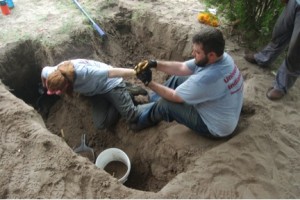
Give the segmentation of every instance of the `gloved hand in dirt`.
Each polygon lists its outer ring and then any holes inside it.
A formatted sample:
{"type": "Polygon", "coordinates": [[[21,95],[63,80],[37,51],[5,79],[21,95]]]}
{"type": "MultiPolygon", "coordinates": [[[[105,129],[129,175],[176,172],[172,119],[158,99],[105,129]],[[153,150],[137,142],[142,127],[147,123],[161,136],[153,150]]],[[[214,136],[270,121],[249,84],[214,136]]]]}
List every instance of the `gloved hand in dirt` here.
{"type": "Polygon", "coordinates": [[[139,62],[134,68],[134,69],[137,75],[142,72],[148,69],[155,68],[157,67],[157,61],[155,60],[146,60],[139,62]]]}
{"type": "Polygon", "coordinates": [[[141,72],[137,74],[137,78],[143,82],[145,86],[149,86],[148,85],[152,80],[152,72],[150,68],[146,69],[142,69],[144,70],[142,71],[141,72]]]}

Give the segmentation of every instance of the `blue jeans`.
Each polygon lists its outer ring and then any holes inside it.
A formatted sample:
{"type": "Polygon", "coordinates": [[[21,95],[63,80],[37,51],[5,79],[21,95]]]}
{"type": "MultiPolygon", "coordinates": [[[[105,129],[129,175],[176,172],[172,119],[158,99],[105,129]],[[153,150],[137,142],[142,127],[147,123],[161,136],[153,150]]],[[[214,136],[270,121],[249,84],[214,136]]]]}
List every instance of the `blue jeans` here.
{"type": "MultiPolygon", "coordinates": [[[[169,122],[175,121],[186,126],[196,132],[203,136],[210,137],[217,137],[210,133],[206,125],[203,121],[201,117],[193,105],[191,105],[184,103],[176,103],[165,100],[155,93],[152,93],[149,100],[153,102],[148,104],[148,109],[144,109],[143,117],[140,117],[139,122],[146,124],[156,124],[163,120],[169,122]]],[[[170,88],[174,89],[184,82],[190,76],[172,76],[166,81],[164,85],[170,88]]]]}

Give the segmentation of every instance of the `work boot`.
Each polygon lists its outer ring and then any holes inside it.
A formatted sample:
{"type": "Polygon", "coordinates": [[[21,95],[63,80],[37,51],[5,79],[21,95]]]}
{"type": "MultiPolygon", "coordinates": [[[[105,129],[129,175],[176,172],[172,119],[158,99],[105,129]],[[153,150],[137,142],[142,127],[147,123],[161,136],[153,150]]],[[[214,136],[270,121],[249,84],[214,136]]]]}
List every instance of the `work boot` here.
{"type": "Polygon", "coordinates": [[[284,97],[285,93],[283,90],[277,89],[273,87],[272,87],[267,91],[266,95],[268,99],[273,101],[275,100],[279,100],[284,97]]]}
{"type": "Polygon", "coordinates": [[[258,65],[258,64],[254,57],[254,54],[250,53],[244,55],[244,59],[250,63],[258,65]]]}
{"type": "Polygon", "coordinates": [[[159,123],[152,123],[148,122],[150,123],[131,123],[129,126],[129,127],[132,131],[137,132],[147,128],[155,126],[155,125],[159,123]]]}
{"type": "Polygon", "coordinates": [[[137,86],[132,84],[128,82],[125,82],[126,86],[127,87],[125,87],[127,91],[128,91],[131,96],[144,95],[142,96],[148,95],[148,94],[147,90],[146,90],[140,86],[137,86]]]}

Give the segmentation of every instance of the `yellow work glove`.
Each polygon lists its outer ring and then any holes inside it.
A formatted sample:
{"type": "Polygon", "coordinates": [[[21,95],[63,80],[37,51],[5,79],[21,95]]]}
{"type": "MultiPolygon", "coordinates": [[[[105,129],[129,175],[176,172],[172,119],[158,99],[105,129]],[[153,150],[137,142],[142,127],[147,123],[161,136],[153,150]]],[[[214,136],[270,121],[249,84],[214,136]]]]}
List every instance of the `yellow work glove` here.
{"type": "Polygon", "coordinates": [[[146,69],[156,68],[157,65],[157,61],[155,60],[144,60],[140,62],[134,67],[134,69],[136,73],[136,75],[140,74],[142,72],[148,70],[146,69]]]}

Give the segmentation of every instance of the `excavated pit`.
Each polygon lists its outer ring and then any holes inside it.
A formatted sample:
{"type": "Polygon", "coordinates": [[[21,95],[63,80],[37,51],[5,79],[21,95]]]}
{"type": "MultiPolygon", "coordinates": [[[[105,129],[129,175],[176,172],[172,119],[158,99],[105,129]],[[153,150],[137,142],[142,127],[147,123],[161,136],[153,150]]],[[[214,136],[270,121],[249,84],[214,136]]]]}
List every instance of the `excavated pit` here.
{"type": "MultiPolygon", "coordinates": [[[[110,147],[116,147],[125,151],[130,156],[132,167],[131,172],[127,181],[124,185],[131,188],[147,191],[158,191],[179,173],[184,170],[184,162],[179,161],[182,159],[176,158],[176,152],[171,151],[167,151],[171,149],[157,144],[149,145],[159,145],[153,148],[146,148],[147,152],[137,150],[139,145],[146,142],[146,138],[142,138],[136,133],[130,132],[122,119],[114,130],[96,130],[93,125],[91,117],[91,112],[89,104],[89,97],[77,96],[71,98],[63,96],[49,96],[45,94],[41,94],[40,85],[40,75],[42,67],[48,65],[48,66],[55,65],[64,60],[76,58],[84,58],[97,60],[119,67],[131,67],[142,58],[146,58],[155,57],[159,59],[169,59],[175,56],[163,51],[157,51],[158,47],[146,48],[141,39],[151,37],[152,32],[141,27],[142,32],[134,31],[143,35],[134,35],[131,25],[130,20],[132,16],[130,12],[124,10],[124,13],[120,13],[117,18],[107,22],[106,30],[108,37],[104,40],[90,30],[85,30],[80,32],[76,32],[71,37],[70,41],[67,41],[54,47],[47,47],[37,40],[27,40],[9,44],[4,48],[0,50],[0,78],[10,91],[14,95],[33,107],[40,113],[47,127],[52,133],[64,138],[67,144],[73,149],[80,145],[80,137],[84,132],[87,137],[88,145],[94,149],[96,156],[102,151],[110,147]],[[174,164],[167,166],[165,162],[155,161],[157,149],[165,149],[163,157],[174,157],[174,164]],[[157,170],[153,169],[153,162],[155,166],[162,170],[157,170]],[[137,137],[131,141],[128,139],[132,137],[137,137]],[[158,55],[169,55],[164,57],[158,55]],[[117,19],[121,16],[120,20],[117,19]]],[[[138,81],[132,78],[129,82],[140,84],[138,81]]],[[[157,80],[163,81],[164,77],[157,76],[157,80]]],[[[177,60],[182,60],[182,57],[176,57],[177,60]]],[[[165,30],[169,29],[164,27],[165,30]]]]}
{"type": "MultiPolygon", "coordinates": [[[[164,134],[168,135],[170,130],[166,129],[174,125],[165,123],[159,124],[160,129],[153,127],[158,134],[152,135],[144,131],[140,133],[135,133],[129,130],[125,122],[121,120],[113,130],[96,130],[93,125],[89,97],[76,95],[72,98],[64,96],[53,96],[41,95],[39,90],[41,67],[48,65],[55,65],[64,60],[79,58],[93,59],[107,63],[117,67],[131,68],[139,61],[144,58],[153,58],[171,60],[183,60],[188,58],[190,50],[189,35],[182,30],[177,30],[152,16],[146,13],[140,17],[140,23],[136,24],[131,20],[136,17],[131,11],[121,9],[120,13],[116,15],[115,19],[108,20],[105,25],[108,38],[103,39],[90,29],[75,32],[71,35],[70,40],[52,47],[45,46],[39,40],[29,40],[8,44],[5,49],[0,49],[0,79],[7,86],[11,93],[36,109],[41,115],[48,129],[54,134],[63,138],[70,148],[74,149],[79,146],[82,134],[86,134],[88,146],[94,149],[96,158],[102,150],[112,147],[118,147],[128,154],[132,165],[131,173],[124,185],[130,188],[146,191],[158,192],[178,174],[187,170],[191,157],[196,154],[198,155],[218,145],[223,141],[204,144],[195,152],[184,149],[177,148],[172,141],[166,141],[164,134]],[[147,29],[155,24],[155,29],[147,29]],[[149,139],[154,143],[148,143],[149,139]],[[151,36],[160,35],[156,38],[151,36]]],[[[162,83],[166,77],[155,72],[154,79],[162,83]]],[[[127,80],[132,83],[142,85],[139,81],[133,78],[127,80]]]]}

